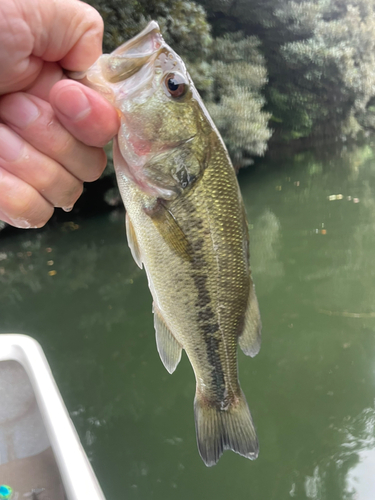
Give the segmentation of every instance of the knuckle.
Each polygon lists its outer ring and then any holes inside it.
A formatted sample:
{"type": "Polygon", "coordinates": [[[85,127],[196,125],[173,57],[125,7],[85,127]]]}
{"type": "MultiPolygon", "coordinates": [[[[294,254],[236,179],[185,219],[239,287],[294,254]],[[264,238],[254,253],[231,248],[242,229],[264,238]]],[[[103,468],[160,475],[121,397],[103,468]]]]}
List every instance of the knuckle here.
{"type": "Polygon", "coordinates": [[[103,19],[99,13],[96,9],[89,5],[88,6],[88,18],[87,20],[90,24],[91,30],[96,36],[101,37],[104,30],[104,23],[103,19]]]}
{"type": "Polygon", "coordinates": [[[16,216],[18,218],[27,220],[35,211],[35,209],[37,202],[32,194],[29,189],[24,189],[23,192],[20,192],[18,197],[14,199],[13,204],[12,211],[16,216]]]}
{"type": "Polygon", "coordinates": [[[83,190],[83,183],[77,180],[69,187],[71,188],[67,189],[59,202],[57,206],[62,207],[72,207],[76,202],[82,194],[83,190]]]}
{"type": "Polygon", "coordinates": [[[72,204],[73,204],[79,199],[83,192],[83,183],[79,182],[75,189],[72,193],[71,198],[72,204]]]}
{"type": "Polygon", "coordinates": [[[92,182],[98,180],[102,174],[106,166],[107,158],[103,150],[98,150],[100,151],[95,151],[95,156],[89,166],[85,174],[85,178],[83,180],[86,182],[92,182]]]}
{"type": "Polygon", "coordinates": [[[20,225],[24,227],[30,227],[39,228],[44,226],[52,216],[53,212],[53,207],[48,204],[42,197],[36,198],[30,194],[25,196],[23,200],[19,200],[13,208],[14,217],[21,223],[20,225]]]}
{"type": "Polygon", "coordinates": [[[75,139],[69,134],[65,134],[64,133],[65,137],[61,137],[57,140],[51,141],[50,148],[50,156],[58,160],[62,159],[62,158],[71,156],[74,152],[75,147],[76,143],[75,139]]]}

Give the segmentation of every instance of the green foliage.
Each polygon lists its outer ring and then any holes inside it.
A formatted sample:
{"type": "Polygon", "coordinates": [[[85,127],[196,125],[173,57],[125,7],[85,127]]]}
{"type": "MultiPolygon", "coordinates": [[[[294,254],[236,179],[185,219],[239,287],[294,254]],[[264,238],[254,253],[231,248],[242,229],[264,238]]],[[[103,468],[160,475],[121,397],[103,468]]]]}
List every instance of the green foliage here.
{"type": "Polygon", "coordinates": [[[359,112],[363,112],[374,93],[375,85],[375,17],[374,13],[365,18],[361,17],[360,8],[348,5],[346,11],[341,13],[338,19],[327,20],[317,17],[312,36],[304,41],[296,41],[285,44],[281,49],[281,53],[290,71],[296,71],[299,76],[296,84],[304,85],[307,92],[316,94],[315,109],[309,109],[309,113],[312,123],[312,127],[319,126],[325,131],[324,122],[339,132],[355,135],[361,129],[355,117],[359,112]]]}
{"type": "Polygon", "coordinates": [[[286,140],[293,138],[316,136],[344,137],[355,136],[365,127],[373,127],[371,101],[375,96],[375,0],[355,0],[350,2],[341,0],[266,0],[262,2],[247,0],[201,0],[202,4],[207,8],[214,32],[243,30],[248,34],[256,33],[262,43],[261,47],[267,62],[269,83],[265,91],[268,110],[272,112],[272,124],[277,130],[276,136],[286,140]]]}
{"type": "Polygon", "coordinates": [[[211,98],[207,105],[209,112],[220,131],[227,146],[234,164],[237,168],[250,163],[250,157],[256,155],[262,155],[266,148],[271,133],[267,126],[270,115],[262,111],[264,99],[261,95],[261,90],[267,81],[267,77],[264,60],[258,49],[259,41],[254,37],[244,37],[241,33],[237,33],[219,38],[215,40],[215,47],[213,51],[212,72],[214,83],[211,92],[211,98]]]}

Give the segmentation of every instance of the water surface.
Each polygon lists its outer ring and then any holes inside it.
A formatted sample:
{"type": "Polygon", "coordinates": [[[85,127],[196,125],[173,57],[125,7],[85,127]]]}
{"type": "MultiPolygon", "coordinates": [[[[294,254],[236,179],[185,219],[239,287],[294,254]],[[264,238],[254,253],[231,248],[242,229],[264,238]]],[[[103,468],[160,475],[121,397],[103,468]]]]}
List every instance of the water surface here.
{"type": "Polygon", "coordinates": [[[185,355],[174,375],[169,375],[158,358],[154,338],[150,296],[145,275],[132,260],[126,242],[122,211],[82,221],[76,218],[53,229],[0,236],[0,332],[28,333],[42,344],[69,411],[108,500],[129,499],[226,499],[282,500],[287,498],[325,500],[369,500],[375,498],[375,284],[375,153],[369,145],[320,159],[311,152],[264,164],[240,174],[240,182],[250,223],[251,261],[263,322],[263,346],[254,360],[239,354],[240,378],[250,406],[260,440],[260,456],[254,463],[228,451],[214,468],[206,469],[197,452],[193,417],[194,375],[185,355]]]}

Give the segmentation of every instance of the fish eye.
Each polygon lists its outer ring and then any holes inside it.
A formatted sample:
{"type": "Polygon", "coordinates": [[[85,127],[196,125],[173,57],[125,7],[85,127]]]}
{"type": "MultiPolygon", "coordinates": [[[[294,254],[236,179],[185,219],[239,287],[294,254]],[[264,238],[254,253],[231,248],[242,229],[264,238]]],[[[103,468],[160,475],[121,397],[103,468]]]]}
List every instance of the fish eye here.
{"type": "Polygon", "coordinates": [[[164,81],[168,94],[175,98],[183,96],[187,92],[188,85],[184,79],[180,74],[170,73],[165,77],[164,81]]]}

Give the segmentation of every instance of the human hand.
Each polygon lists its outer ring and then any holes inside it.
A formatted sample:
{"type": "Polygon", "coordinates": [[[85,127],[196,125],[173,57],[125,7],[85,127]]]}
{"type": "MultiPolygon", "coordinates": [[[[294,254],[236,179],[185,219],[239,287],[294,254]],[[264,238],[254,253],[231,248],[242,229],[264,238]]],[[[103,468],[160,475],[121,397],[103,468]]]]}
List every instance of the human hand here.
{"type": "Polygon", "coordinates": [[[65,79],[63,70],[84,71],[101,55],[103,24],[101,17],[91,6],[77,0],[8,0],[0,3],[0,219],[14,226],[23,228],[42,227],[52,215],[55,207],[71,208],[82,193],[83,181],[92,181],[99,178],[106,165],[106,156],[102,148],[117,132],[119,127],[117,111],[101,95],[77,82],[65,79]]]}

